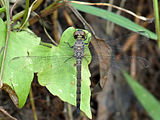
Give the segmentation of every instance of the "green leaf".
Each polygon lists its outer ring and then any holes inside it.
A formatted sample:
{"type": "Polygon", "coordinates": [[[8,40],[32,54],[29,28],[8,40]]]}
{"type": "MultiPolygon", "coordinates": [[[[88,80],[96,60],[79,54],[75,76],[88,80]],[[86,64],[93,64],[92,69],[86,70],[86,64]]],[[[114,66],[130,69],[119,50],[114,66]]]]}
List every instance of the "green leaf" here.
{"type": "MultiPolygon", "coordinates": [[[[58,96],[64,101],[76,106],[76,85],[77,81],[76,74],[77,74],[76,69],[76,65],[75,67],[76,61],[74,57],[73,58],[74,51],[73,53],[73,48],[70,48],[67,44],[63,43],[66,42],[70,44],[72,47],[75,41],[73,34],[75,31],[76,30],[72,27],[71,27],[64,31],[64,32],[61,38],[60,43],[58,47],[53,46],[51,50],[50,48],[50,56],[51,54],[53,60],[51,65],[49,61],[49,65],[45,65],[48,66],[46,69],[41,72],[38,73],[38,79],[40,84],[47,87],[48,90],[53,94],[58,96]],[[70,59],[68,58],[73,57],[70,59]]],[[[87,58],[87,60],[84,58],[82,62],[82,68],[81,97],[81,105],[80,107],[83,112],[90,118],[92,118],[91,114],[90,105],[90,98],[91,94],[90,89],[90,73],[88,67],[89,62],[90,64],[91,58],[87,58]]],[[[90,56],[90,52],[89,51],[88,46],[86,46],[85,53],[86,55],[90,56]]],[[[90,39],[91,34],[86,31],[85,31],[88,35],[88,37],[86,41],[88,42],[90,39]]],[[[35,51],[39,51],[43,52],[39,49],[35,51]]]]}
{"type": "Polygon", "coordinates": [[[140,34],[152,39],[157,40],[157,36],[156,34],[141,26],[122,16],[116,14],[112,12],[110,12],[106,10],[101,9],[96,7],[85,5],[73,3],[69,3],[72,5],[77,9],[84,12],[97,16],[110,21],[127,29],[131,30],[135,32],[143,31],[145,32],[140,32],[140,34]],[[147,34],[144,33],[146,32],[147,34]]]}
{"type": "MultiPolygon", "coordinates": [[[[18,38],[17,42],[15,39],[19,36],[16,34],[12,44],[12,50],[10,50],[12,57],[10,57],[10,62],[8,63],[12,68],[17,70],[17,72],[12,72],[11,76],[13,81],[12,84],[17,87],[13,89],[16,89],[16,93],[17,93],[26,87],[22,86],[25,85],[29,86],[32,80],[34,72],[38,72],[38,80],[41,85],[46,87],[53,95],[57,95],[60,99],[73,105],[76,105],[76,84],[77,80],[76,76],[77,74],[76,69],[76,65],[75,67],[76,61],[74,57],[73,58],[74,53],[73,48],[69,47],[74,45],[75,41],[73,35],[76,30],[75,28],[71,27],[64,31],[64,32],[61,38],[60,43],[58,46],[54,46],[50,44],[46,46],[42,45],[39,45],[39,42],[35,36],[35,39],[28,36],[23,35],[27,39],[21,38],[21,42],[18,38]],[[17,52],[16,51],[18,47],[20,50],[17,52]],[[23,50],[24,48],[24,53],[19,52],[23,50]],[[29,83],[24,83],[24,81],[28,82],[29,83]],[[24,73],[28,75],[26,77],[24,73]],[[22,53],[20,55],[18,52],[22,53]],[[20,78],[24,78],[22,79],[20,81],[20,78]],[[16,52],[16,56],[15,54],[14,52],[16,52]],[[13,78],[15,75],[15,79],[13,78]],[[22,42],[23,44],[20,43],[22,42]],[[30,49],[27,48],[29,47],[30,49]]],[[[89,62],[90,64],[91,58],[90,52],[88,48],[88,44],[86,44],[85,47],[85,53],[86,57],[82,60],[82,70],[81,95],[81,105],[80,107],[83,112],[90,118],[92,118],[91,114],[90,105],[90,98],[91,94],[90,89],[90,73],[88,67],[89,62]]],[[[83,42],[88,43],[89,43],[91,36],[91,35],[88,31],[84,30],[87,35],[87,39],[83,42]]],[[[11,49],[11,44],[9,48],[11,49]]],[[[20,96],[20,93],[17,95],[20,96]]]]}
{"type": "MultiPolygon", "coordinates": [[[[21,32],[12,32],[10,33],[10,37],[8,45],[7,55],[5,61],[4,73],[3,78],[3,83],[8,85],[15,91],[17,95],[19,100],[18,103],[20,108],[24,105],[28,95],[30,88],[31,83],[33,79],[33,72],[27,71],[17,71],[18,67],[22,66],[22,64],[17,65],[17,68],[14,68],[14,66],[11,66],[10,62],[13,57],[27,55],[27,51],[31,51],[29,50],[38,45],[39,45],[40,41],[41,40],[34,35],[34,34],[24,31],[21,32]]],[[[1,34],[0,39],[0,49],[3,45],[4,47],[5,36],[6,32],[5,34],[6,29],[5,24],[0,18],[0,30],[1,34]]],[[[0,61],[2,61],[3,54],[0,54],[0,61]]],[[[1,68],[1,63],[0,66],[1,68]]]]}
{"type": "Polygon", "coordinates": [[[130,85],[134,92],[137,98],[146,110],[150,116],[151,116],[153,120],[159,120],[160,116],[160,105],[159,101],[157,101],[155,97],[142,86],[127,73],[123,71],[123,75],[124,75],[129,85],[130,85]]]}

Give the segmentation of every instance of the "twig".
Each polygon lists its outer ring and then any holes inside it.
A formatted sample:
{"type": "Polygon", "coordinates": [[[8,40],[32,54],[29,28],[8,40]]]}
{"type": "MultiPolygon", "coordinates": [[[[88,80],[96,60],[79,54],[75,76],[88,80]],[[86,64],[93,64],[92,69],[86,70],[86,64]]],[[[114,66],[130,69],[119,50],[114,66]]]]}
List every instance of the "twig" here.
{"type": "MultiPolygon", "coordinates": [[[[123,47],[123,52],[126,52],[130,47],[132,51],[130,52],[132,52],[132,56],[136,56],[136,42],[138,39],[139,35],[137,34],[133,34],[132,36],[128,37],[127,41],[123,47]]],[[[132,57],[131,61],[131,65],[130,72],[132,77],[135,78],[136,76],[136,61],[135,57],[132,57]]],[[[144,1],[142,0],[140,0],[138,4],[138,7],[136,12],[139,16],[141,12],[142,11],[142,7],[141,7],[144,1]]],[[[136,22],[137,24],[141,21],[139,19],[135,18],[134,22],[135,20],[135,24],[136,22]]]]}
{"type": "MultiPolygon", "coordinates": [[[[125,4],[126,0],[122,0],[120,4],[120,7],[123,8],[125,4]]],[[[116,12],[119,16],[121,14],[121,10],[119,10],[116,12]]]]}
{"type": "MultiPolygon", "coordinates": [[[[53,11],[60,7],[65,5],[65,2],[59,3],[58,4],[59,0],[56,0],[56,1],[43,10],[39,12],[41,13],[38,15],[42,18],[47,16],[53,13],[53,11]]],[[[39,19],[39,17],[35,16],[30,19],[29,20],[30,25],[31,25],[38,21],[39,19]]]]}
{"type": "Polygon", "coordinates": [[[69,26],[73,26],[74,28],[74,23],[71,18],[70,14],[65,10],[64,9],[63,13],[67,23],[68,23],[69,26]]]}
{"type": "Polygon", "coordinates": [[[12,83],[11,84],[11,88],[9,85],[5,84],[4,83],[2,89],[8,93],[11,99],[17,108],[19,105],[18,96],[16,94],[14,89],[13,91],[14,87],[12,83]],[[12,88],[13,88],[13,89],[12,90],[12,88]]]}
{"type": "Polygon", "coordinates": [[[37,13],[33,12],[38,18],[39,20],[40,18],[40,23],[42,24],[44,31],[47,36],[51,41],[51,42],[57,46],[58,45],[52,38],[47,31],[45,27],[45,23],[44,22],[41,18],[37,13]]]}
{"type": "Polygon", "coordinates": [[[60,35],[59,37],[58,26],[57,21],[58,15],[58,11],[56,9],[53,13],[51,18],[52,20],[53,26],[52,24],[53,31],[53,35],[56,42],[59,43],[60,35]]]}
{"type": "Polygon", "coordinates": [[[12,16],[13,10],[18,2],[18,0],[16,0],[10,11],[10,18],[12,22],[12,16]]]}
{"type": "Polygon", "coordinates": [[[57,46],[59,45],[52,39],[52,38],[47,31],[43,22],[42,21],[43,25],[43,28],[45,33],[51,41],[51,42],[57,46]]]}
{"type": "Polygon", "coordinates": [[[91,3],[85,2],[73,1],[69,1],[70,3],[74,3],[87,5],[91,5],[104,6],[112,6],[114,8],[118,9],[127,13],[131,15],[144,21],[146,21],[150,23],[153,21],[153,18],[148,18],[141,16],[138,15],[131,11],[125,9],[111,4],[105,3],[91,3]]]}
{"type": "Polygon", "coordinates": [[[5,114],[8,118],[5,117],[4,119],[2,116],[2,114],[0,119],[3,120],[17,120],[17,119],[13,117],[5,110],[4,110],[2,106],[0,106],[1,115],[2,113],[5,114]]]}
{"type": "Polygon", "coordinates": [[[33,114],[34,120],[38,120],[38,119],[35,106],[33,95],[32,88],[30,88],[30,93],[29,93],[31,105],[33,114]]]}
{"type": "Polygon", "coordinates": [[[97,40],[104,40],[100,38],[98,36],[97,37],[93,29],[81,15],[72,5],[68,4],[67,5],[77,17],[82,22],[86,30],[87,28],[88,27],[95,39],[97,40]],[[86,27],[86,26],[88,26],[86,27]]]}
{"type": "MultiPolygon", "coordinates": [[[[136,62],[137,62],[135,58],[136,57],[133,57],[131,60],[131,68],[130,69],[131,75],[134,79],[136,76],[136,62]]],[[[142,9],[141,5],[142,7],[143,5],[144,0],[140,0],[138,4],[138,7],[136,12],[138,15],[142,15],[140,14],[142,10],[142,9]]],[[[132,43],[132,48],[131,51],[132,49],[131,53],[132,51],[132,56],[135,56],[136,56],[136,43],[135,41],[133,45],[132,43]]],[[[140,22],[139,19],[135,18],[135,23],[139,24],[138,23],[140,22]]],[[[136,39],[137,42],[137,40],[139,35],[135,35],[136,39]]]]}
{"type": "Polygon", "coordinates": [[[72,109],[70,104],[68,102],[67,104],[67,110],[68,116],[68,120],[73,120],[72,109]]]}
{"type": "MultiPolygon", "coordinates": [[[[106,31],[107,35],[111,35],[113,31],[114,24],[112,22],[108,21],[106,23],[106,31]]],[[[107,10],[111,12],[112,11],[112,7],[110,5],[107,10]]],[[[109,3],[109,4],[113,4],[113,1],[115,0],[110,0],[109,3]]]]}
{"type": "MultiPolygon", "coordinates": [[[[114,32],[113,31],[115,25],[112,21],[111,23],[110,28],[111,29],[110,34],[114,32]]],[[[125,4],[125,1],[127,0],[121,0],[120,7],[123,8],[125,4]]],[[[119,10],[115,13],[119,15],[121,14],[121,10],[119,10]]]]}

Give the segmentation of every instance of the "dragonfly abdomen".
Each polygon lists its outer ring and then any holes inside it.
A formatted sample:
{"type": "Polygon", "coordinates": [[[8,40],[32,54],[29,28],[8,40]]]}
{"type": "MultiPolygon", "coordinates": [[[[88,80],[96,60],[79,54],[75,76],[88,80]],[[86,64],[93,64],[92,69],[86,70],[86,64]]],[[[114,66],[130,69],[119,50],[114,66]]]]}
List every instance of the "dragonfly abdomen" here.
{"type": "Polygon", "coordinates": [[[77,95],[76,99],[77,109],[77,113],[80,113],[80,108],[81,94],[81,63],[82,59],[78,59],[76,60],[77,68],[77,92],[76,90],[77,95]]]}
{"type": "Polygon", "coordinates": [[[74,45],[74,56],[76,60],[77,74],[77,92],[76,90],[77,95],[76,100],[77,112],[78,114],[80,113],[80,109],[81,93],[81,68],[82,60],[84,56],[84,51],[85,45],[84,41],[86,36],[85,32],[81,30],[78,30],[74,32],[74,37],[76,40],[75,44],[74,45]]]}

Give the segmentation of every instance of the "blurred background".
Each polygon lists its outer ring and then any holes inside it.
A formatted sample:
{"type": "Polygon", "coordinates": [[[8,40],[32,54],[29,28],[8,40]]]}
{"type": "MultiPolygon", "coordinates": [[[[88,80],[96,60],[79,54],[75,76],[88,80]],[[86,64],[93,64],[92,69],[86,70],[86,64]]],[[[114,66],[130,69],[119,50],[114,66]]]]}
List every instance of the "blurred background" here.
{"type": "MultiPolygon", "coordinates": [[[[92,120],[152,120],[148,113],[137,99],[137,98],[121,72],[120,69],[124,69],[137,81],[153,95],[158,101],[160,98],[160,80],[160,52],[156,40],[150,39],[149,33],[142,31],[136,31],[148,35],[148,38],[140,35],[129,30],[110,21],[108,21],[100,17],[83,12],[79,12],[92,28],[97,36],[105,41],[98,41],[93,37],[91,41],[90,47],[93,58],[92,62],[89,67],[91,72],[91,91],[92,89],[91,104],[92,120]],[[130,56],[139,56],[137,57],[128,57],[130,56]],[[106,58],[102,58],[108,54],[106,58]],[[136,59],[129,59],[134,58],[136,59]]],[[[37,9],[32,12],[29,21],[29,27],[37,36],[41,37],[42,41],[45,42],[52,43],[47,34],[48,33],[58,44],[63,31],[71,26],[84,29],[86,28],[81,21],[68,6],[57,0],[51,11],[46,13],[42,11],[54,2],[53,0],[40,0],[40,4],[37,9]],[[38,14],[40,18],[34,16],[38,14]]],[[[72,105],[73,114],[68,112],[69,105],[60,100],[57,96],[53,96],[46,88],[41,86],[38,84],[36,74],[34,80],[32,83],[32,88],[38,120],[88,120],[84,113],[77,117],[74,113],[75,107],[72,105]]],[[[120,1],[112,0],[89,0],[82,2],[99,3],[110,3],[135,13],[138,15],[144,16],[148,18],[154,18],[154,12],[152,0],[118,0],[120,1]]],[[[0,91],[0,105],[12,116],[20,120],[33,120],[32,110],[29,96],[25,105],[22,109],[17,109],[5,91],[0,91]]],[[[149,22],[143,21],[123,11],[110,7],[98,5],[98,7],[104,10],[116,13],[121,15],[155,33],[155,20],[149,22]]],[[[13,16],[17,14],[21,11],[25,9],[25,0],[19,0],[12,12],[13,16]]],[[[15,2],[14,0],[10,0],[11,8],[15,2]]],[[[1,18],[6,19],[2,13],[1,18]]],[[[30,0],[30,4],[34,1],[30,0]]],[[[7,119],[13,119],[11,118],[6,118],[7,119]]]]}

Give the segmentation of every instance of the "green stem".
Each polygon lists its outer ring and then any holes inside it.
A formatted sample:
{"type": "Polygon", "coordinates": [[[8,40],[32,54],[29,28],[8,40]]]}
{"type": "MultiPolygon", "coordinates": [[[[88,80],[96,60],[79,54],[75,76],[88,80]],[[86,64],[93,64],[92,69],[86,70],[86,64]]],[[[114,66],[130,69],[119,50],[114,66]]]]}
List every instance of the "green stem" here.
{"type": "MultiPolygon", "coordinates": [[[[21,18],[21,16],[22,18],[25,12],[25,10],[24,10],[18,13],[14,16],[13,17],[13,22],[14,22],[21,18]]],[[[32,10],[33,11],[39,7],[43,1],[44,0],[39,0],[33,5],[32,10]]]]}
{"type": "Polygon", "coordinates": [[[24,23],[27,17],[29,9],[29,0],[26,0],[25,12],[24,13],[23,19],[21,25],[24,23]]]}
{"type": "Polygon", "coordinates": [[[37,113],[36,114],[36,109],[33,96],[32,88],[30,88],[30,95],[29,93],[31,105],[33,114],[34,120],[38,120],[37,113]]]}
{"type": "Polygon", "coordinates": [[[8,47],[8,43],[10,35],[10,22],[11,24],[10,18],[9,5],[9,1],[7,0],[3,2],[5,3],[4,4],[6,8],[6,12],[7,22],[7,29],[6,42],[4,52],[2,63],[1,67],[0,80],[0,89],[3,85],[3,81],[2,83],[3,78],[4,68],[5,60],[7,52],[8,47]]]}
{"type": "Polygon", "coordinates": [[[0,15],[3,11],[4,13],[6,9],[4,5],[1,9],[0,7],[0,15]]]}
{"type": "Polygon", "coordinates": [[[158,46],[160,49],[160,31],[159,18],[159,11],[158,4],[158,0],[153,0],[154,7],[155,19],[155,24],[156,32],[158,40],[158,46]]]}

